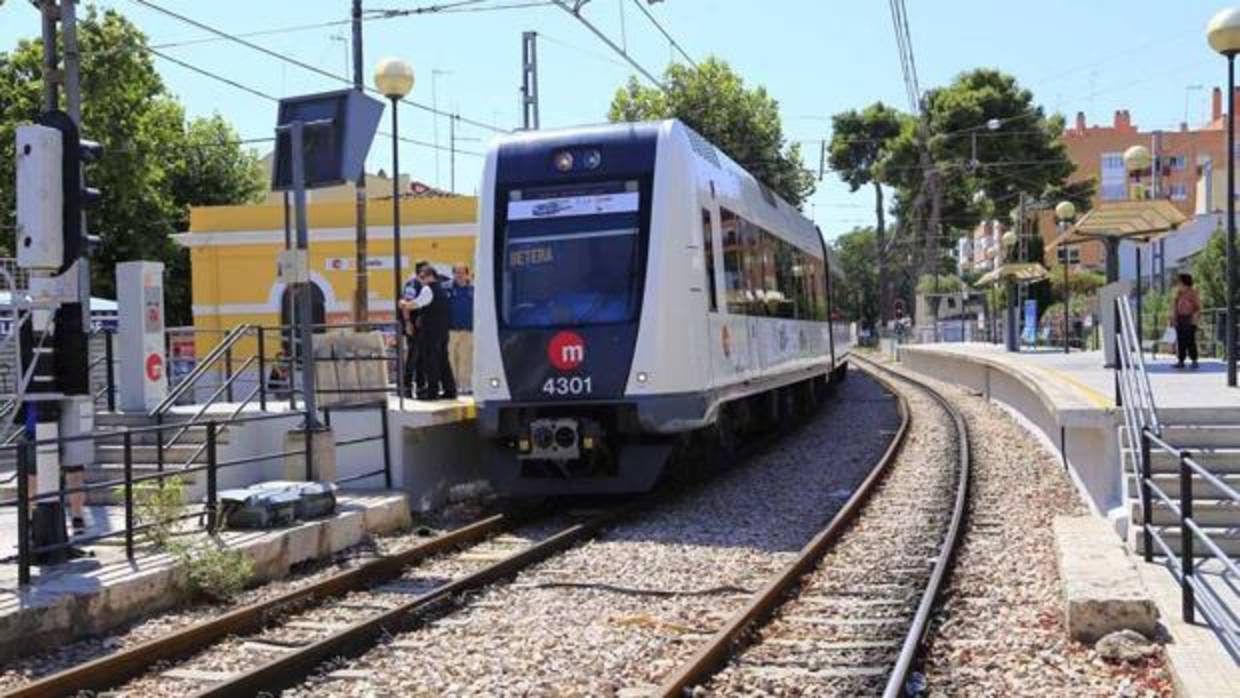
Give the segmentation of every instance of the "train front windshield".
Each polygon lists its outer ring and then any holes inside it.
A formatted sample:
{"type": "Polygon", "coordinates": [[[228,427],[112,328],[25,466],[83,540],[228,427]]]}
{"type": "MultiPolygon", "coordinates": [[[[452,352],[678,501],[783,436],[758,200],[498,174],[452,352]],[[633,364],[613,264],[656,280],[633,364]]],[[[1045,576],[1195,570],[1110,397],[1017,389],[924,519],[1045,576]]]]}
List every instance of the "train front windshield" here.
{"type": "Polygon", "coordinates": [[[619,323],[635,320],[639,308],[641,243],[640,194],[636,180],[598,184],[534,188],[509,191],[503,251],[502,320],[507,327],[526,328],[619,323]]]}

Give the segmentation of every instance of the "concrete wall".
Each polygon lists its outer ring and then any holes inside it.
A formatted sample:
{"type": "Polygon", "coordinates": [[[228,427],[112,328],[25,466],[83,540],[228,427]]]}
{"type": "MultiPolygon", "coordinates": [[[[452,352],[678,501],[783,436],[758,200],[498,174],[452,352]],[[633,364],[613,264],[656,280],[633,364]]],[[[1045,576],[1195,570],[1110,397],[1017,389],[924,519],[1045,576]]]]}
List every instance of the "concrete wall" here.
{"type": "Polygon", "coordinates": [[[1044,391],[1030,380],[1005,367],[993,365],[985,359],[902,347],[899,353],[899,360],[911,369],[947,382],[965,386],[1009,408],[1066,461],[1069,473],[1086,503],[1096,512],[1107,516],[1122,534],[1126,530],[1129,513],[1124,505],[1126,495],[1117,439],[1118,413],[1101,409],[1058,409],[1044,391]]]}

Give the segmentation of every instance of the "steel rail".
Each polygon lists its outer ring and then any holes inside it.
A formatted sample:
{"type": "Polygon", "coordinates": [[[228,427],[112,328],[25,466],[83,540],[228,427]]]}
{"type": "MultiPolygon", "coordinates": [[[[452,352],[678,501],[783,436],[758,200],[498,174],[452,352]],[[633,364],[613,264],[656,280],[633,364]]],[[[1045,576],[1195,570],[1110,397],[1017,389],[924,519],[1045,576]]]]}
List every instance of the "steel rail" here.
{"type": "Polygon", "coordinates": [[[256,633],[283,610],[301,607],[308,603],[343,595],[353,590],[384,582],[399,576],[405,568],[426,558],[462,545],[474,543],[514,526],[512,517],[495,515],[443,534],[400,553],[380,558],[271,599],[254,603],[184,629],[60,672],[0,694],[4,698],[38,698],[51,695],[74,695],[80,692],[101,692],[109,690],[148,671],[157,662],[174,660],[193,654],[230,635],[256,633]]]}
{"type": "Polygon", "coordinates": [[[892,387],[889,382],[876,376],[880,383],[886,384],[897,401],[901,422],[898,430],[871,472],[822,531],[803,547],[798,557],[777,574],[739,611],[699,649],[697,653],[661,683],[656,694],[668,698],[677,698],[715,673],[736,651],[738,642],[750,628],[770,615],[786,599],[789,592],[799,581],[801,577],[812,570],[856,517],[874,491],[901,449],[910,426],[912,418],[907,399],[892,387]]]}
{"type": "Polygon", "coordinates": [[[922,389],[944,408],[955,424],[957,433],[959,472],[952,518],[929,580],[913,620],[883,694],[885,698],[893,698],[903,695],[908,675],[914,660],[921,649],[928,631],[930,614],[942,591],[963,534],[970,480],[971,456],[970,452],[968,426],[962,412],[939,391],[927,383],[878,364],[866,361],[869,365],[922,389]]]}
{"type": "Polygon", "coordinates": [[[427,611],[461,594],[491,585],[595,535],[615,522],[653,503],[657,496],[640,498],[569,526],[559,532],[480,570],[452,580],[397,607],[353,624],[309,645],[278,657],[257,668],[244,672],[193,694],[193,698],[214,698],[262,695],[278,695],[280,691],[300,683],[326,661],[337,658],[357,656],[373,648],[383,637],[416,628],[425,618],[427,611]]]}
{"type": "Polygon", "coordinates": [[[806,545],[796,559],[770,581],[739,611],[689,660],[663,681],[655,694],[667,698],[683,696],[687,690],[704,682],[738,652],[745,634],[770,615],[785,601],[802,576],[813,570],[857,517],[901,450],[912,419],[907,400],[882,373],[900,379],[926,391],[952,416],[958,432],[960,467],[953,516],[932,573],[886,685],[884,697],[901,696],[909,670],[924,639],[931,610],[938,597],[962,532],[969,477],[969,458],[967,425],[959,411],[934,389],[922,382],[886,368],[853,354],[850,358],[858,361],[870,375],[883,384],[897,397],[902,419],[899,430],[872,471],[827,526],[806,545]]]}

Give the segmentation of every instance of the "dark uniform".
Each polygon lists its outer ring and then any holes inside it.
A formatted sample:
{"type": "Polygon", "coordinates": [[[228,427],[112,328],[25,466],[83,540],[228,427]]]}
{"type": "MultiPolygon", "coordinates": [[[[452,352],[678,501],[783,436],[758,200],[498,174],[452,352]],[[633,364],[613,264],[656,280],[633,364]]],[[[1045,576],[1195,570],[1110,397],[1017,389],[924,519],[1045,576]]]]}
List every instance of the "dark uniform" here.
{"type": "MultiPolygon", "coordinates": [[[[422,366],[416,329],[419,319],[419,310],[413,309],[408,311],[409,322],[399,322],[399,331],[404,335],[405,355],[401,380],[404,395],[412,397],[416,393],[425,392],[425,374],[422,366]]],[[[410,278],[404,285],[402,296],[405,300],[412,301],[421,289],[421,285],[416,278],[410,278]]]]}
{"type": "Polygon", "coordinates": [[[429,285],[434,297],[431,303],[419,309],[418,314],[417,343],[424,384],[420,388],[418,397],[423,400],[456,399],[457,388],[448,353],[448,346],[452,317],[451,292],[441,280],[429,285]]]}

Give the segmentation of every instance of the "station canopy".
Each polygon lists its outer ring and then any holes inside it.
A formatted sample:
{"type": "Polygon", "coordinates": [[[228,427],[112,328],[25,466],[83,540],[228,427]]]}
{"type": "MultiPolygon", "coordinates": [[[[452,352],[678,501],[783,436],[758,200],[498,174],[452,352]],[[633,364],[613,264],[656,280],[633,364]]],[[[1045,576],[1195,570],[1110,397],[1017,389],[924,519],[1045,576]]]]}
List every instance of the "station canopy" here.
{"type": "Polygon", "coordinates": [[[1033,283],[1047,278],[1048,270],[1040,264],[1035,262],[1027,262],[1025,263],[1012,263],[1004,264],[987,273],[972,284],[976,287],[992,286],[996,284],[1011,281],[1019,283],[1033,283]]]}
{"type": "Polygon", "coordinates": [[[1142,242],[1150,242],[1174,231],[1189,219],[1167,200],[1159,199],[1105,202],[1098,204],[1054,241],[1054,246],[1066,245],[1071,246],[1099,240],[1132,240],[1142,242]]]}

